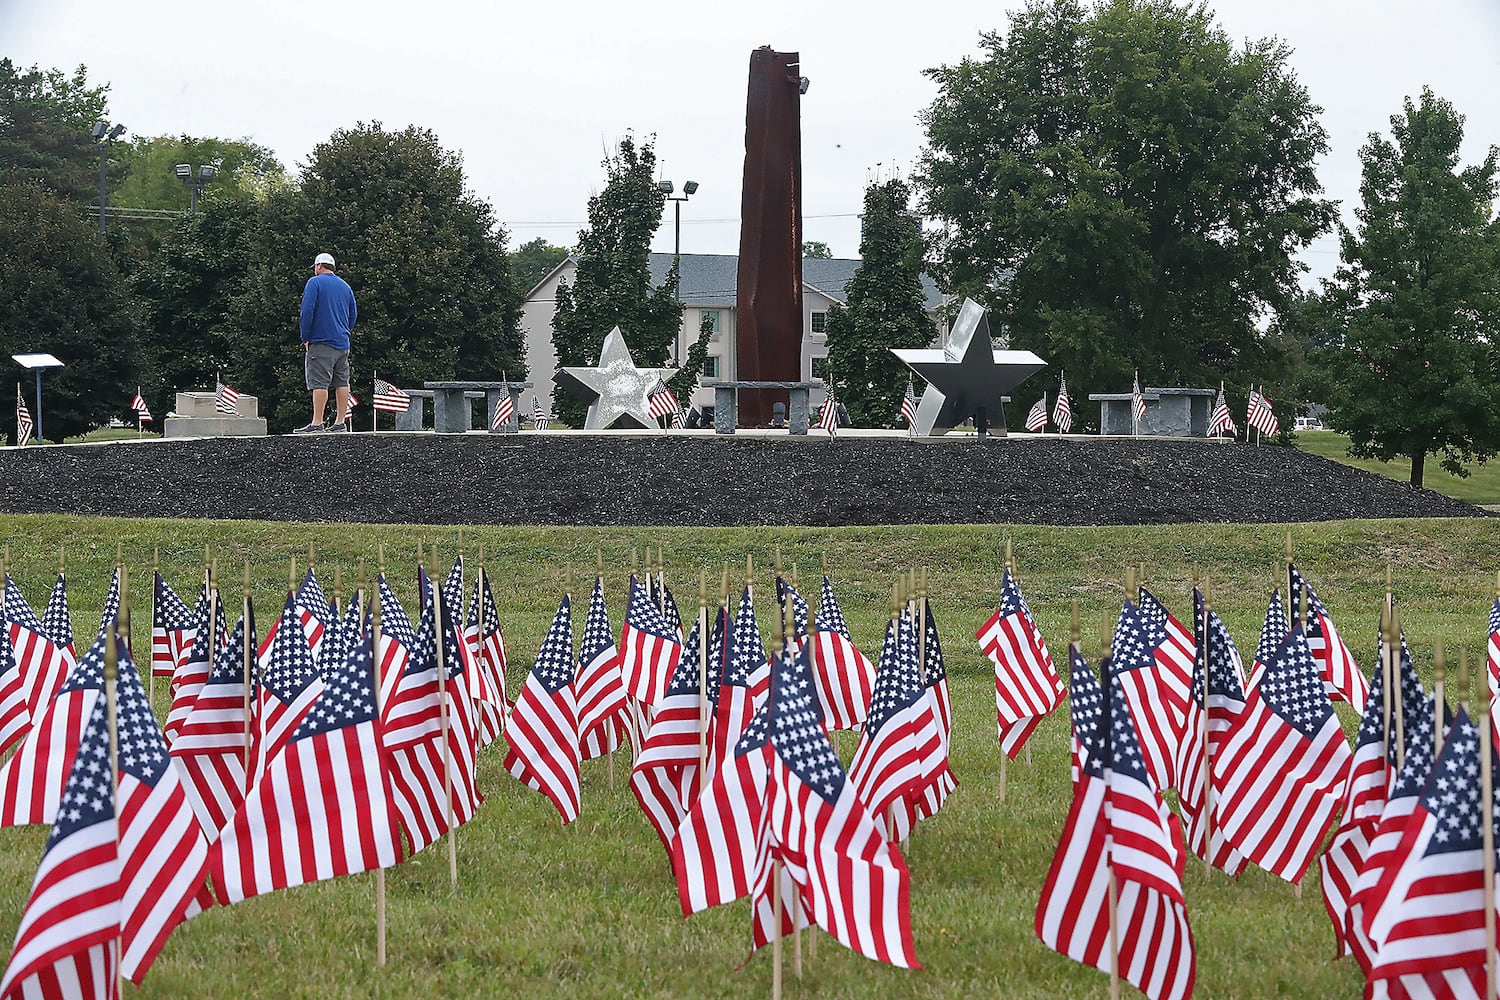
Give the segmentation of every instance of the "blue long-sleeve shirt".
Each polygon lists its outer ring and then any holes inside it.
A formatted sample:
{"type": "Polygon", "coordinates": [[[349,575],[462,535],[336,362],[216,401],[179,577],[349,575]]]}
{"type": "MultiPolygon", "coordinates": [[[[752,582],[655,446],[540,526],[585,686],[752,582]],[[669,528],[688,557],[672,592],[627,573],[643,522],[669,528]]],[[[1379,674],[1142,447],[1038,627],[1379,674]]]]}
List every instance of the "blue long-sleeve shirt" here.
{"type": "Polygon", "coordinates": [[[302,342],[327,344],[338,350],[348,351],[350,344],[349,335],[357,320],[357,309],[354,295],[349,285],[334,273],[324,273],[313,276],[305,285],[300,312],[300,333],[302,342]]]}

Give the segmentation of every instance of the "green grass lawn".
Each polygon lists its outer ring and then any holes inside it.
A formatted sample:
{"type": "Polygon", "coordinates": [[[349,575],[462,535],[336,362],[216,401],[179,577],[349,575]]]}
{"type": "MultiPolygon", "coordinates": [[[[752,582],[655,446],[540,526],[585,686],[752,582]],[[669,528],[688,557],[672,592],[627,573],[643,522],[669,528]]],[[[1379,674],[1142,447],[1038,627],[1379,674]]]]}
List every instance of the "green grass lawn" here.
{"type": "Polygon", "coordinates": [[[160,433],[148,429],[138,430],[133,427],[102,427],[77,436],[69,437],[64,440],[64,444],[96,443],[123,440],[156,439],[161,437],[160,433]]]}
{"type": "MultiPolygon", "coordinates": [[[[778,547],[810,591],[823,555],[857,644],[875,655],[897,573],[926,565],[951,678],[955,716],[952,763],[961,784],[939,816],[920,825],[907,848],[916,949],[924,971],[897,971],[862,959],[822,936],[799,984],[788,974],[789,997],[1104,997],[1109,979],[1045,949],[1031,932],[1035,905],[1069,803],[1066,713],[1038,728],[1032,764],[1012,763],[1002,803],[991,669],[972,636],[994,605],[1006,538],[1013,540],[1021,581],[1056,657],[1065,648],[1071,602],[1080,602],[1089,657],[1118,605],[1125,564],[1142,562],[1154,591],[1185,619],[1193,574],[1202,573],[1242,651],[1252,652],[1285,539],[1285,526],[1186,525],[1120,528],[942,527],[815,529],[465,528],[463,543],[472,560],[483,543],[511,659],[510,690],[514,696],[546,630],[569,568],[581,593],[602,550],[614,625],[620,625],[631,548],[663,545],[677,599],[690,614],[701,566],[715,579],[726,560],[739,580],[747,551],[755,556],[763,632],[772,616],[770,564],[778,547]]],[[[603,760],[585,764],[582,817],[564,829],[551,805],[504,773],[499,743],[481,754],[480,786],[488,799],[474,821],[458,832],[460,888],[449,889],[445,844],[437,845],[389,873],[389,965],[375,968],[374,877],[363,875],[282,892],[201,915],[177,930],[138,993],[155,997],[767,996],[772,976],[769,950],[748,963],[749,917],[745,901],[684,920],[666,855],[624,783],[629,755],[619,754],[613,788],[603,760]]],[[[436,539],[444,563],[459,549],[456,529],[27,516],[2,518],[14,576],[32,602],[43,601],[64,545],[77,632],[92,630],[119,540],[132,573],[136,622],[144,631],[146,582],[156,547],[169,581],[190,592],[207,544],[236,590],[248,557],[262,622],[284,594],[290,560],[305,568],[310,541],[326,587],[339,567],[347,591],[362,558],[371,572],[381,543],[402,601],[414,602],[413,562],[418,535],[436,539]]],[[[1339,622],[1357,656],[1369,660],[1387,560],[1393,561],[1408,638],[1425,670],[1434,637],[1444,635],[1451,662],[1466,645],[1480,684],[1487,614],[1500,561],[1500,535],[1486,519],[1429,521],[1348,521],[1293,528],[1298,560],[1339,622]]],[[[1198,997],[1357,997],[1363,983],[1352,961],[1332,961],[1333,939],[1313,869],[1298,900],[1289,885],[1254,869],[1237,882],[1190,862],[1185,882],[1198,959],[1198,997]]],[[[46,835],[41,828],[0,831],[0,943],[12,941],[46,835]]],[[[841,749],[848,760],[856,742],[845,733],[841,749]]]]}
{"type": "MultiPolygon", "coordinates": [[[[1481,505],[1500,505],[1500,463],[1473,464],[1468,479],[1455,476],[1442,469],[1435,458],[1429,456],[1424,471],[1424,487],[1458,499],[1481,505]]],[[[1353,458],[1347,454],[1349,436],[1333,431],[1301,431],[1296,434],[1296,446],[1310,453],[1404,482],[1410,479],[1411,464],[1408,458],[1398,458],[1388,462],[1353,458]]]]}

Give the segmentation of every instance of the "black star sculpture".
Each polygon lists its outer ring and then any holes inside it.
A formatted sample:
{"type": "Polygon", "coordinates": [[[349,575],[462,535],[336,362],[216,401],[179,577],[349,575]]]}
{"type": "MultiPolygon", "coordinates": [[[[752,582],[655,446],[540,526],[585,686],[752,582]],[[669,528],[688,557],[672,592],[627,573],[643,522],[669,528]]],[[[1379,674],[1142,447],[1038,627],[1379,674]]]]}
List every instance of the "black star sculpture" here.
{"type": "Polygon", "coordinates": [[[1006,433],[1002,397],[1048,365],[1031,351],[993,350],[984,308],[971,299],[966,299],[953,325],[946,345],[941,349],[890,349],[900,360],[929,383],[918,402],[914,433],[921,437],[942,435],[972,416],[982,438],[992,426],[1006,433]]]}

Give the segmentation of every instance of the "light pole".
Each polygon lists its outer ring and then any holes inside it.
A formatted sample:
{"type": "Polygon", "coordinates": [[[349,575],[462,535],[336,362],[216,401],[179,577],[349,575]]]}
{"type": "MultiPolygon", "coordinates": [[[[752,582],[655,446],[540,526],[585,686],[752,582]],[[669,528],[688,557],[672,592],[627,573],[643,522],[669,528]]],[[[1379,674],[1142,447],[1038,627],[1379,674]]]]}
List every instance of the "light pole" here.
{"type": "Polygon", "coordinates": [[[94,124],[91,135],[99,148],[99,173],[98,180],[99,202],[99,232],[104,233],[106,226],[106,175],[108,147],[126,131],[123,125],[117,124],[110,128],[106,122],[101,121],[94,124]]]}
{"type": "Polygon", "coordinates": [[[673,196],[675,185],[671,180],[662,180],[657,183],[657,188],[666,196],[666,200],[674,203],[674,261],[680,257],[681,218],[680,213],[681,203],[685,202],[697,191],[699,186],[696,181],[686,181],[683,186],[683,194],[679,196],[673,196]]]}
{"type": "Polygon", "coordinates": [[[213,163],[200,165],[195,173],[192,166],[186,163],[176,164],[173,172],[190,189],[190,213],[196,212],[196,202],[204,186],[213,179],[218,169],[219,161],[213,163]]]}

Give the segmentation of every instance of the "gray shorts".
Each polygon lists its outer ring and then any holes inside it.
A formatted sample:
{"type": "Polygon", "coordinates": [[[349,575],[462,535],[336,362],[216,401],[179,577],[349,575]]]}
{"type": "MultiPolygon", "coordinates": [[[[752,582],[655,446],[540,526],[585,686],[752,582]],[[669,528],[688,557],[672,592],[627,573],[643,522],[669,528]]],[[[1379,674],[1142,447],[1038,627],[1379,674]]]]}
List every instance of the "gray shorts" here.
{"type": "Polygon", "coordinates": [[[312,343],[307,346],[305,362],[306,385],[309,390],[338,388],[350,386],[349,352],[345,350],[338,350],[327,344],[319,343],[312,343]]]}

